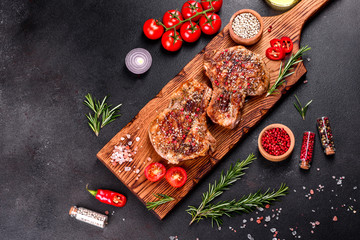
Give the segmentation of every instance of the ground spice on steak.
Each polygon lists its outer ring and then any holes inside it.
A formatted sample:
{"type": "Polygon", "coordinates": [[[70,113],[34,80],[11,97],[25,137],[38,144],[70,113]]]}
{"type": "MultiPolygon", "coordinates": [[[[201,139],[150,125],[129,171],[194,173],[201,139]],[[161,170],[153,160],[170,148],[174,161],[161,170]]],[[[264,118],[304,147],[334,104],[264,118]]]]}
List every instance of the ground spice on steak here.
{"type": "Polygon", "coordinates": [[[273,128],[266,131],[265,131],[261,139],[261,144],[265,151],[271,155],[275,156],[279,156],[282,155],[287,152],[290,146],[290,137],[286,131],[282,128],[273,128]]]}

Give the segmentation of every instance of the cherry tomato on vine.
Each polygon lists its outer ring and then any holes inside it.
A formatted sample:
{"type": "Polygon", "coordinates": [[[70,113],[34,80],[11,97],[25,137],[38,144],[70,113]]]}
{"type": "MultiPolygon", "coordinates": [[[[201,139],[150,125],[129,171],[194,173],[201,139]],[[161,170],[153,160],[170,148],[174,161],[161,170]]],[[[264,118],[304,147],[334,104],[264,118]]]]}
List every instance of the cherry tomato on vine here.
{"type": "Polygon", "coordinates": [[[211,4],[213,6],[214,10],[210,12],[217,12],[221,9],[223,2],[223,0],[201,0],[201,4],[204,10],[206,10],[211,8],[211,4]]]}
{"type": "Polygon", "coordinates": [[[187,42],[193,42],[197,41],[200,37],[201,35],[201,31],[199,25],[196,24],[191,21],[187,22],[186,22],[181,26],[180,33],[180,34],[183,40],[187,42]]]}
{"type": "Polygon", "coordinates": [[[167,50],[172,52],[177,51],[181,48],[183,41],[180,35],[177,31],[171,30],[169,30],[164,33],[161,39],[162,46],[167,50]]]}
{"type": "Polygon", "coordinates": [[[149,19],[144,23],[143,30],[143,31],[147,38],[154,40],[160,38],[164,32],[164,27],[161,25],[160,24],[158,20],[154,19],[149,19]]]}
{"type": "Polygon", "coordinates": [[[179,167],[171,167],[167,172],[165,177],[171,186],[178,188],[184,185],[187,179],[187,174],[185,170],[183,168],[179,167]]]}
{"type": "MultiPolygon", "coordinates": [[[[202,12],[203,10],[202,5],[198,2],[194,0],[190,0],[190,1],[185,2],[182,7],[181,12],[185,20],[193,16],[198,12],[202,12]]],[[[196,21],[200,18],[200,14],[199,16],[192,18],[191,20],[195,22],[196,21]]]]}
{"type": "MultiPolygon", "coordinates": [[[[163,17],[163,24],[168,28],[172,27],[179,23],[183,20],[183,16],[181,14],[178,10],[170,10],[166,12],[163,17]]],[[[179,28],[180,30],[181,24],[176,27],[177,31],[179,28]]]]}
{"type": "Polygon", "coordinates": [[[166,168],[160,163],[156,162],[150,164],[145,168],[144,172],[147,179],[152,182],[155,182],[159,180],[164,176],[166,172],[166,168]]]}
{"type": "Polygon", "coordinates": [[[201,29],[203,33],[208,35],[212,35],[219,31],[221,26],[221,21],[220,16],[214,13],[207,13],[201,17],[199,21],[199,24],[201,29]]]}

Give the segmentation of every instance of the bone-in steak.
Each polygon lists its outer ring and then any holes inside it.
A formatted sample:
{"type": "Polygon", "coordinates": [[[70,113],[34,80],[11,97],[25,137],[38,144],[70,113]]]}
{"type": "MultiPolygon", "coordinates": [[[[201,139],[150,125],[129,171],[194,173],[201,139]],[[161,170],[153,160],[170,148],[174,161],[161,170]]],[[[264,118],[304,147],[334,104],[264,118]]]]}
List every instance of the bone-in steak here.
{"type": "Polygon", "coordinates": [[[259,55],[241,46],[237,46],[217,51],[215,51],[205,54],[204,61],[204,66],[205,72],[211,81],[213,88],[213,93],[211,101],[207,110],[208,115],[212,121],[224,127],[232,129],[239,123],[241,115],[241,110],[244,104],[246,96],[254,96],[263,94],[267,91],[269,84],[270,76],[265,64],[261,59],[259,55]]]}
{"type": "Polygon", "coordinates": [[[206,111],[211,97],[212,91],[206,84],[193,80],[186,82],[172,95],[170,105],[151,122],[149,129],[149,137],[152,144],[157,153],[163,158],[174,164],[178,163],[179,161],[191,159],[206,155],[209,149],[214,147],[215,140],[208,130],[206,122],[206,111]]]}

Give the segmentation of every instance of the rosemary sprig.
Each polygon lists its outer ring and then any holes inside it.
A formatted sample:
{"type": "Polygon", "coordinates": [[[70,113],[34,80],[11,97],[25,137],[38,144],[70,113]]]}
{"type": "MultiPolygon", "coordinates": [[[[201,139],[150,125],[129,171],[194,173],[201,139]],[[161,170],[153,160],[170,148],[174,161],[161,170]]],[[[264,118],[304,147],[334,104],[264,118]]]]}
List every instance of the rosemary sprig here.
{"type": "Polygon", "coordinates": [[[249,167],[246,167],[256,159],[255,154],[250,154],[245,160],[241,161],[237,161],[235,165],[231,165],[229,169],[224,176],[223,171],[220,177],[220,181],[218,182],[215,181],[214,184],[209,184],[209,190],[203,194],[201,203],[198,208],[191,206],[186,210],[192,217],[190,224],[191,225],[195,220],[198,221],[203,218],[203,211],[208,208],[209,203],[217,197],[221,195],[225,190],[228,190],[228,187],[241,178],[245,174],[243,171],[249,167]]]}
{"type": "Polygon", "coordinates": [[[94,113],[94,116],[90,113],[86,116],[89,121],[88,124],[90,127],[94,132],[97,137],[99,134],[100,129],[104,127],[106,125],[112,122],[118,117],[121,115],[117,114],[119,110],[119,109],[122,104],[120,104],[115,107],[111,109],[109,108],[112,106],[107,104],[106,101],[108,98],[108,96],[105,96],[101,102],[92,97],[90,93],[88,93],[85,97],[85,99],[84,104],[90,108],[94,113]],[[100,116],[102,116],[101,119],[101,124],[100,121],[100,116]]]}
{"type": "Polygon", "coordinates": [[[280,197],[286,195],[288,188],[285,184],[281,184],[280,188],[277,190],[270,191],[269,188],[266,192],[262,193],[260,191],[243,197],[238,201],[234,200],[228,201],[221,201],[215,204],[210,204],[199,213],[195,216],[192,215],[192,219],[191,223],[195,221],[198,222],[202,219],[207,218],[211,218],[212,226],[216,223],[218,227],[223,223],[222,219],[220,218],[224,215],[231,217],[233,213],[244,213],[242,212],[248,213],[252,211],[258,207],[262,207],[265,205],[277,200],[280,197]]]}
{"type": "Polygon", "coordinates": [[[306,45],[298,50],[294,55],[293,53],[283,69],[282,68],[282,61],[280,64],[279,74],[277,79],[273,86],[269,89],[266,95],[266,97],[272,94],[277,91],[277,87],[281,86],[285,81],[285,78],[295,73],[294,72],[290,72],[288,71],[293,70],[293,66],[303,61],[303,60],[298,58],[302,57],[303,53],[311,49],[308,45],[306,45]]]}
{"type": "Polygon", "coordinates": [[[294,103],[295,108],[297,109],[301,116],[303,120],[305,120],[305,116],[307,111],[308,106],[312,103],[313,100],[310,100],[303,108],[300,101],[296,95],[295,96],[295,97],[297,101],[298,104],[294,103]]]}
{"type": "Polygon", "coordinates": [[[119,109],[122,104],[120,104],[110,110],[111,105],[106,105],[104,111],[103,109],[102,120],[101,128],[102,128],[106,125],[116,120],[117,117],[121,116],[121,114],[115,114],[117,113],[119,109]]]}
{"type": "Polygon", "coordinates": [[[163,204],[174,200],[174,198],[164,194],[153,194],[153,195],[160,200],[152,202],[148,202],[147,201],[146,206],[148,210],[152,210],[152,209],[154,210],[159,206],[163,204]]]}

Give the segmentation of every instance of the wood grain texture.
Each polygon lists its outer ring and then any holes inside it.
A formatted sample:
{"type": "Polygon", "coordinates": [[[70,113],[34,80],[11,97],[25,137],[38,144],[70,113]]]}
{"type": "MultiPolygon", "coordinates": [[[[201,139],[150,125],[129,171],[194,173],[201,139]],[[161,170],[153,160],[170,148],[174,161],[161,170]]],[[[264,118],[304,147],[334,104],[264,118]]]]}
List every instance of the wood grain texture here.
{"type": "MultiPolygon", "coordinates": [[[[152,162],[161,162],[168,168],[167,163],[156,153],[149,140],[148,129],[150,122],[164,109],[168,106],[171,94],[186,80],[192,78],[209,81],[203,71],[203,56],[205,52],[235,46],[229,35],[229,24],[199,53],[161,90],[157,96],[153,99],[138,113],[136,117],[109,141],[97,154],[99,160],[144,203],[158,200],[151,194],[156,193],[168,194],[176,199],[173,201],[159,206],[154,212],[159,219],[163,219],[180,200],[185,197],[204,175],[208,173],[235,145],[252,127],[265,117],[267,112],[277,103],[284,93],[288,90],[307,72],[302,62],[295,67],[295,74],[286,79],[286,83],[279,88],[280,93],[265,98],[265,95],[248,99],[244,107],[241,122],[235,129],[229,130],[213,124],[208,119],[209,130],[217,140],[216,151],[205,157],[183,162],[177,165],[187,170],[188,179],[185,185],[178,189],[172,187],[163,179],[155,183],[147,181],[143,173],[146,166],[152,162]],[[110,161],[110,157],[115,146],[121,143],[125,145],[132,140],[131,149],[137,147],[138,151],[132,162],[113,166],[110,161]],[[124,171],[124,167],[131,167],[131,171],[124,171]],[[139,169],[141,173],[135,174],[134,169],[139,169]],[[131,135],[130,139],[126,138],[127,133],[131,135]],[[136,141],[137,136],[140,140],[136,141]],[[121,141],[122,137],[126,139],[121,141]]],[[[257,44],[247,48],[262,56],[270,72],[271,80],[271,86],[277,79],[280,61],[269,61],[265,56],[265,51],[268,47],[271,39],[286,36],[290,37],[294,42],[294,53],[298,50],[299,46],[301,30],[305,22],[330,0],[303,0],[289,11],[281,15],[272,17],[263,17],[264,25],[263,37],[257,44]],[[272,28],[271,34],[267,30],[271,24],[272,28]]]]}

